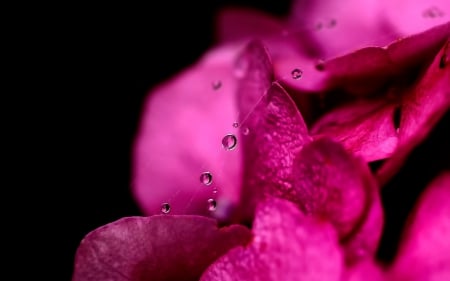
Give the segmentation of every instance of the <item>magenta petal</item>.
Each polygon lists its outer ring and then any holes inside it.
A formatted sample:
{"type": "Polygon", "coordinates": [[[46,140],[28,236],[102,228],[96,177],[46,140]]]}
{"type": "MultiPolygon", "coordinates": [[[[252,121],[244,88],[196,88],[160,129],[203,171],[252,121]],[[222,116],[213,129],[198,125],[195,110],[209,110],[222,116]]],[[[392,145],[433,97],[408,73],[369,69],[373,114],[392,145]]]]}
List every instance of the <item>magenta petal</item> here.
{"type": "Polygon", "coordinates": [[[240,111],[246,114],[241,114],[241,136],[244,148],[244,169],[242,205],[245,210],[244,217],[251,220],[253,210],[257,201],[268,195],[283,196],[288,193],[291,188],[291,171],[294,157],[300,150],[302,146],[310,140],[307,129],[302,117],[295,104],[289,96],[279,84],[274,82],[271,87],[271,80],[272,76],[270,58],[261,44],[253,42],[247,49],[246,54],[248,68],[246,76],[242,78],[240,84],[238,102],[240,111]]]}
{"type": "MultiPolygon", "coordinates": [[[[351,281],[384,281],[384,280],[388,281],[384,270],[381,265],[377,264],[374,260],[366,260],[366,261],[359,263],[356,265],[349,268],[345,274],[345,278],[342,280],[351,281]]],[[[396,280],[391,280],[394,281],[396,280]]]]}
{"type": "Polygon", "coordinates": [[[269,281],[288,280],[341,280],[343,266],[342,257],[334,229],[327,222],[319,221],[313,217],[308,217],[299,211],[297,207],[290,202],[280,199],[271,198],[258,206],[253,227],[254,237],[250,245],[233,249],[219,259],[208,268],[202,276],[201,281],[218,280],[265,280],[269,281]]]}
{"type": "Polygon", "coordinates": [[[348,151],[363,158],[367,162],[384,159],[390,156],[396,148],[398,139],[393,117],[394,115],[395,105],[384,101],[363,100],[342,106],[333,110],[325,115],[315,123],[311,130],[312,135],[325,135],[331,137],[342,144],[348,151]]]}
{"type": "Polygon", "coordinates": [[[217,201],[237,203],[239,199],[241,160],[240,150],[224,151],[220,140],[228,133],[234,133],[233,123],[237,120],[237,109],[234,103],[235,99],[236,81],[233,75],[233,59],[239,51],[235,48],[227,47],[210,51],[198,62],[151,91],[143,107],[141,121],[133,149],[133,169],[132,188],[137,201],[145,214],[160,214],[161,204],[166,202],[171,205],[171,214],[209,214],[207,201],[211,196],[213,188],[219,189],[217,201]],[[213,183],[207,187],[200,182],[200,175],[207,171],[213,174],[213,183]]]}
{"type": "Polygon", "coordinates": [[[304,146],[295,159],[293,171],[293,187],[289,199],[294,202],[308,214],[317,214],[329,220],[337,229],[342,243],[346,248],[346,259],[348,263],[352,263],[363,257],[372,255],[376,250],[381,234],[383,219],[377,184],[365,164],[351,155],[338,143],[326,138],[320,138],[304,146]]]}
{"type": "Polygon", "coordinates": [[[246,244],[251,238],[251,233],[246,227],[235,225],[218,229],[215,220],[197,216],[154,216],[152,217],[132,217],[124,218],[99,228],[88,234],[81,242],[77,250],[73,277],[72,281],[125,280],[129,281],[158,280],[197,280],[205,269],[215,260],[233,247],[246,244]]]}
{"type": "Polygon", "coordinates": [[[394,263],[390,271],[393,280],[409,280],[413,281],[432,280],[450,280],[450,182],[450,172],[448,171],[435,178],[421,196],[414,212],[408,221],[409,223],[404,233],[398,254],[394,263]]]}

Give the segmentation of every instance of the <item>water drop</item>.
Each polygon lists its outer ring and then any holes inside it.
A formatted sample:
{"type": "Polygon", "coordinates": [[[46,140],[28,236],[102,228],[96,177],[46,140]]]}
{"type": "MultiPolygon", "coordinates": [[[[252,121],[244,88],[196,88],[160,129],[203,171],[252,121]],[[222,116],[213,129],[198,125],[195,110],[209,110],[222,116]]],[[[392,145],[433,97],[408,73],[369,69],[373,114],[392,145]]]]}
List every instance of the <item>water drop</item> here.
{"type": "Polygon", "coordinates": [[[161,212],[164,214],[168,214],[170,211],[170,207],[169,203],[163,203],[161,206],[161,212]]]}
{"type": "Polygon", "coordinates": [[[330,19],[327,24],[327,28],[333,28],[336,24],[337,23],[336,19],[330,19]]]}
{"type": "Polygon", "coordinates": [[[318,60],[316,63],[315,68],[320,71],[323,71],[325,68],[325,64],[323,60],[318,60]]]}
{"type": "Polygon", "coordinates": [[[235,148],[237,144],[237,139],[235,135],[231,134],[228,134],[224,136],[222,140],[222,146],[227,150],[231,150],[235,148]]]}
{"type": "Polygon", "coordinates": [[[239,123],[237,121],[235,122],[234,122],[232,126],[235,128],[238,128],[239,127],[239,123]]]}
{"type": "Polygon", "coordinates": [[[315,26],[316,29],[318,30],[322,29],[323,26],[322,22],[318,22],[315,26]]]}
{"type": "Polygon", "coordinates": [[[440,17],[444,16],[444,12],[437,7],[433,6],[425,10],[422,14],[423,17],[429,18],[433,18],[440,17]]]}
{"type": "Polygon", "coordinates": [[[302,77],[303,71],[297,68],[293,70],[292,70],[291,74],[293,79],[298,79],[302,77]]]}
{"type": "Polygon", "coordinates": [[[209,199],[208,200],[208,210],[211,211],[215,211],[217,206],[217,204],[215,200],[211,198],[209,199]]]}
{"type": "Polygon", "coordinates": [[[212,85],[213,89],[216,90],[220,89],[222,85],[222,82],[219,80],[215,81],[212,83],[212,85]]]}
{"type": "Polygon", "coordinates": [[[218,190],[216,187],[214,188],[213,188],[212,192],[215,194],[217,194],[218,190]]]}
{"type": "Polygon", "coordinates": [[[243,129],[242,127],[242,134],[244,135],[248,135],[249,133],[249,128],[248,127],[244,127],[243,129]]]}
{"type": "Polygon", "coordinates": [[[439,62],[439,68],[444,69],[449,62],[449,56],[448,56],[445,54],[443,54],[440,59],[439,62]]]}
{"type": "Polygon", "coordinates": [[[206,185],[210,185],[212,182],[212,174],[209,172],[203,172],[200,177],[200,182],[206,185]]]}
{"type": "Polygon", "coordinates": [[[236,61],[235,60],[234,69],[234,73],[235,77],[239,78],[243,78],[247,73],[249,66],[248,60],[245,57],[245,56],[240,55],[236,61]]]}

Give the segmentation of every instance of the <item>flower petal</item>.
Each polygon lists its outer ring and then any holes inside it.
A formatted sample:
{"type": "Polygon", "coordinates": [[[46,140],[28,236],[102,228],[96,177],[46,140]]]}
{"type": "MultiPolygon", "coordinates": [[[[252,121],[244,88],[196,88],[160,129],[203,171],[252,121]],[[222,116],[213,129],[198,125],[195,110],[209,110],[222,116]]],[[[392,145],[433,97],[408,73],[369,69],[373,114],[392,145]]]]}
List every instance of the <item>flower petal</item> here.
{"type": "Polygon", "coordinates": [[[246,244],[251,238],[251,233],[246,227],[235,225],[219,229],[213,219],[197,216],[166,216],[162,215],[150,217],[127,217],[101,227],[89,233],[82,241],[77,250],[73,277],[72,281],[128,280],[197,280],[205,269],[216,259],[230,249],[236,246],[246,244]]]}
{"type": "Polygon", "coordinates": [[[348,263],[353,263],[363,257],[370,256],[376,251],[379,241],[383,224],[383,219],[377,184],[365,164],[359,159],[354,158],[338,143],[326,138],[320,138],[306,145],[295,158],[293,170],[293,187],[288,198],[295,203],[308,214],[315,214],[327,219],[336,227],[340,238],[346,249],[346,259],[348,263]]]}
{"type": "Polygon", "coordinates": [[[394,263],[390,269],[390,274],[393,280],[450,280],[450,205],[450,172],[448,171],[443,173],[432,181],[421,196],[414,212],[412,216],[409,217],[407,230],[405,230],[401,245],[394,263]]]}
{"type": "Polygon", "coordinates": [[[133,151],[133,178],[132,187],[137,201],[145,214],[159,214],[162,203],[166,202],[171,205],[171,214],[197,214],[208,215],[207,201],[215,186],[221,191],[217,193],[218,200],[236,203],[239,199],[241,159],[240,150],[226,151],[222,148],[221,141],[227,133],[235,133],[232,125],[237,119],[237,111],[234,101],[236,87],[232,61],[238,50],[234,46],[211,50],[197,63],[151,91],[143,107],[140,127],[136,136],[133,151]],[[213,180],[210,186],[203,185],[200,181],[200,174],[207,171],[212,172],[213,180]]]}
{"type": "Polygon", "coordinates": [[[303,215],[295,205],[282,199],[271,198],[258,206],[253,227],[254,236],[252,241],[248,246],[235,248],[220,258],[207,269],[200,280],[204,281],[213,280],[295,280],[340,280],[343,267],[342,260],[342,255],[338,245],[336,234],[333,228],[328,223],[303,215]]]}

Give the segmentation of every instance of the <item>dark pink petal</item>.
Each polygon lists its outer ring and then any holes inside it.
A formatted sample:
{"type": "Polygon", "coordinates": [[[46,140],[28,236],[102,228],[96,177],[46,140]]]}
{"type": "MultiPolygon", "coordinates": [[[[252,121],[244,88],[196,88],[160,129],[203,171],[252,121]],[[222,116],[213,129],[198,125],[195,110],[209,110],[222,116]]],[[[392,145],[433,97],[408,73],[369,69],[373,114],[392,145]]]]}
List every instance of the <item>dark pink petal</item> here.
{"type": "Polygon", "coordinates": [[[331,137],[342,144],[348,151],[363,158],[367,162],[384,159],[390,156],[396,148],[398,139],[393,117],[394,115],[395,105],[388,103],[384,100],[372,101],[374,100],[362,100],[341,106],[327,114],[316,122],[311,130],[311,134],[316,135],[325,135],[331,137]]]}
{"type": "Polygon", "coordinates": [[[233,247],[246,244],[251,238],[251,233],[246,227],[235,225],[218,229],[215,220],[198,216],[160,216],[149,217],[132,217],[124,218],[96,229],[87,235],[81,242],[77,250],[73,277],[72,281],[126,280],[136,281],[153,280],[197,280],[205,269],[215,260],[233,247]]]}
{"type": "Polygon", "coordinates": [[[291,27],[298,29],[298,36],[304,39],[305,43],[316,49],[317,56],[322,59],[328,59],[345,54],[354,50],[370,46],[382,46],[387,44],[394,39],[397,35],[389,25],[384,24],[382,17],[382,7],[379,1],[372,0],[366,1],[352,0],[343,2],[338,0],[306,1],[298,0],[294,2],[290,17],[291,27]]]}
{"type": "Polygon", "coordinates": [[[398,136],[399,138],[398,149],[389,161],[385,163],[377,173],[378,178],[382,185],[390,179],[403,164],[406,158],[413,149],[423,141],[437,123],[450,108],[450,92],[449,88],[450,74],[450,66],[448,59],[450,52],[449,41],[448,41],[437,54],[435,58],[423,75],[407,92],[403,97],[402,103],[400,125],[398,136]]]}
{"type": "Polygon", "coordinates": [[[412,1],[406,0],[383,0],[379,2],[382,8],[382,13],[378,15],[382,17],[402,35],[409,35],[420,32],[446,22],[450,21],[450,2],[447,0],[416,0],[412,1]]]}
{"type": "Polygon", "coordinates": [[[235,248],[220,258],[207,269],[200,280],[204,281],[215,280],[262,280],[266,281],[291,280],[329,280],[340,280],[343,269],[342,255],[338,245],[337,236],[331,225],[314,217],[309,217],[300,212],[296,206],[290,202],[280,199],[271,198],[258,206],[253,227],[254,236],[252,242],[247,246],[235,248]]]}
{"type": "Polygon", "coordinates": [[[346,249],[346,259],[349,264],[361,259],[373,255],[378,245],[383,224],[383,219],[377,184],[364,162],[355,158],[350,154],[338,143],[326,138],[320,138],[306,145],[295,158],[293,170],[293,186],[288,198],[295,203],[308,214],[316,214],[330,221],[337,229],[342,243],[346,249]]]}
{"type": "Polygon", "coordinates": [[[251,219],[253,210],[257,201],[268,195],[283,196],[292,188],[291,175],[293,160],[304,144],[310,140],[305,123],[294,102],[278,83],[271,84],[272,75],[270,58],[261,43],[253,42],[247,48],[244,54],[248,68],[246,74],[240,82],[238,94],[238,103],[240,111],[241,137],[244,149],[244,168],[242,205],[245,210],[243,214],[246,219],[251,219]]]}
{"type": "Polygon", "coordinates": [[[231,7],[220,10],[217,16],[217,36],[220,43],[246,40],[261,39],[268,36],[281,34],[283,30],[283,25],[280,20],[270,15],[258,10],[234,7],[231,7]]]}
{"type": "Polygon", "coordinates": [[[421,196],[417,204],[413,215],[409,217],[408,224],[403,236],[399,251],[395,261],[390,270],[390,274],[393,280],[409,280],[413,281],[432,280],[450,280],[450,182],[450,172],[447,171],[436,178],[427,188],[421,196]]]}
{"type": "MultiPolygon", "coordinates": [[[[211,197],[213,188],[218,188],[217,201],[234,203],[238,203],[241,174],[241,158],[239,146],[233,151],[225,151],[220,141],[227,133],[238,133],[232,125],[237,119],[237,109],[234,103],[235,99],[236,83],[233,74],[233,60],[239,50],[230,46],[210,51],[198,62],[151,91],[143,107],[141,121],[133,149],[133,170],[132,187],[137,201],[146,214],[160,214],[161,204],[166,202],[171,205],[171,214],[209,214],[207,200],[211,197]],[[213,176],[212,185],[206,186],[200,182],[200,174],[207,171],[211,172],[213,176]]],[[[218,204],[218,210],[224,204],[218,204]]]]}

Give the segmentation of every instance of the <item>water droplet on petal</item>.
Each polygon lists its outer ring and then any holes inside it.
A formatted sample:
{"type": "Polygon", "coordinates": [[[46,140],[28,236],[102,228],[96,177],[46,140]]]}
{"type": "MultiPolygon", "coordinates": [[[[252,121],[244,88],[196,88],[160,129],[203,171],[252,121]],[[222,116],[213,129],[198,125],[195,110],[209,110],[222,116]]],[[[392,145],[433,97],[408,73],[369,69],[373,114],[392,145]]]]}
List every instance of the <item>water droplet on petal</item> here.
{"type": "Polygon", "coordinates": [[[231,150],[235,148],[237,144],[237,139],[235,135],[231,134],[228,134],[224,136],[222,140],[222,146],[227,150],[231,150]]]}
{"type": "Polygon", "coordinates": [[[209,199],[208,200],[208,210],[211,211],[215,211],[217,206],[217,204],[215,200],[211,198],[209,199]]]}
{"type": "Polygon", "coordinates": [[[171,208],[170,207],[169,203],[163,203],[161,206],[161,211],[163,214],[167,214],[169,213],[171,208]]]}
{"type": "Polygon", "coordinates": [[[449,62],[449,56],[448,56],[444,53],[441,57],[439,63],[439,68],[444,69],[449,62]]]}
{"type": "Polygon", "coordinates": [[[222,82],[219,80],[215,81],[212,83],[212,85],[213,89],[216,90],[220,89],[222,85],[222,82]]]}
{"type": "Polygon", "coordinates": [[[316,29],[318,30],[322,29],[323,26],[322,22],[318,22],[315,26],[316,29]]]}
{"type": "Polygon", "coordinates": [[[325,64],[323,60],[318,60],[315,66],[316,69],[320,71],[323,71],[325,68],[325,64]]]}
{"type": "Polygon", "coordinates": [[[206,185],[210,185],[212,182],[212,174],[209,172],[203,172],[200,177],[200,182],[206,185]]]}
{"type": "Polygon", "coordinates": [[[302,77],[303,71],[297,68],[293,70],[292,70],[291,74],[293,79],[298,79],[302,77]]]}
{"type": "Polygon", "coordinates": [[[248,135],[249,133],[249,128],[248,127],[244,127],[243,129],[242,127],[242,134],[244,135],[248,135]]]}
{"type": "Polygon", "coordinates": [[[245,56],[240,56],[235,62],[234,69],[234,73],[235,77],[239,78],[243,78],[246,74],[249,66],[249,64],[245,56]]]}
{"type": "Polygon", "coordinates": [[[336,19],[330,19],[327,24],[327,28],[333,28],[336,24],[337,23],[336,19]]]}
{"type": "Polygon", "coordinates": [[[238,122],[234,122],[232,126],[235,128],[238,128],[239,127],[239,123],[238,122]]]}
{"type": "Polygon", "coordinates": [[[425,10],[422,14],[423,17],[429,18],[433,18],[440,17],[444,16],[444,12],[437,7],[433,6],[425,10]]]}
{"type": "Polygon", "coordinates": [[[218,190],[216,187],[214,188],[213,188],[212,192],[215,194],[217,194],[218,190]]]}

